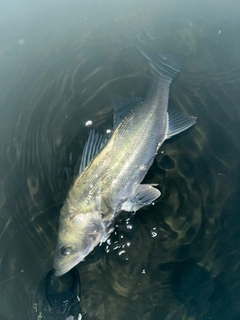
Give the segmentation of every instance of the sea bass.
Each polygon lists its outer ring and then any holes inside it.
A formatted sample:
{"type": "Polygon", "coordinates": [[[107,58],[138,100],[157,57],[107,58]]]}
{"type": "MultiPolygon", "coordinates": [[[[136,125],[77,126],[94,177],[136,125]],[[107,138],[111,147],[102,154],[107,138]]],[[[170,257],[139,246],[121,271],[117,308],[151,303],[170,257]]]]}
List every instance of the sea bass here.
{"type": "Polygon", "coordinates": [[[152,185],[141,183],[153,162],[158,150],[165,140],[189,128],[196,122],[196,118],[178,113],[168,109],[169,92],[170,84],[180,70],[181,62],[178,56],[174,54],[156,55],[150,53],[140,46],[140,51],[146,58],[151,69],[152,81],[145,100],[138,97],[125,98],[117,97],[113,99],[114,117],[114,130],[110,138],[95,132],[91,131],[83,152],[82,161],[80,168],[80,173],[69,193],[60,214],[60,218],[57,245],[54,258],[54,267],[56,276],[60,276],[67,272],[86,257],[97,245],[105,241],[113,229],[112,224],[115,218],[122,210],[135,212],[142,207],[150,204],[161,195],[160,191],[152,185]]]}

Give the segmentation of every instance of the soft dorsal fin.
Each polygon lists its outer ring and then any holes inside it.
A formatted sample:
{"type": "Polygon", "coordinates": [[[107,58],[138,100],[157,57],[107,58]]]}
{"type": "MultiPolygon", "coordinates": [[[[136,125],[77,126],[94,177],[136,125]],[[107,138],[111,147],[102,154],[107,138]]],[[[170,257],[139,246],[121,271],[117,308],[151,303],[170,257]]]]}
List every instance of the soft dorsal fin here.
{"type": "Polygon", "coordinates": [[[178,112],[170,108],[169,107],[168,114],[168,126],[167,139],[171,138],[171,137],[180,133],[184,131],[196,123],[196,117],[186,115],[178,112]]]}
{"type": "Polygon", "coordinates": [[[124,98],[120,96],[114,96],[116,97],[112,97],[112,101],[114,112],[113,122],[114,124],[114,129],[117,127],[122,120],[135,106],[143,101],[143,99],[142,98],[137,96],[135,97],[124,98]]]}
{"type": "Polygon", "coordinates": [[[93,129],[91,130],[90,131],[89,136],[84,146],[81,162],[79,170],[79,175],[82,173],[85,168],[107,143],[111,136],[112,135],[107,133],[105,134],[101,134],[93,129]]]}

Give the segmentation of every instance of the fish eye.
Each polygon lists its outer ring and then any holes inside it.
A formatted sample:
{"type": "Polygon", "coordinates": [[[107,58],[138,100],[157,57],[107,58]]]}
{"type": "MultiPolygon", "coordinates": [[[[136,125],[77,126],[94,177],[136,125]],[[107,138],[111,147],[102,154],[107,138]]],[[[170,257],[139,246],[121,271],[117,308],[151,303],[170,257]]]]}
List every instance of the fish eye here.
{"type": "Polygon", "coordinates": [[[70,254],[72,251],[72,247],[70,246],[61,246],[59,250],[59,251],[62,256],[66,256],[70,254]]]}

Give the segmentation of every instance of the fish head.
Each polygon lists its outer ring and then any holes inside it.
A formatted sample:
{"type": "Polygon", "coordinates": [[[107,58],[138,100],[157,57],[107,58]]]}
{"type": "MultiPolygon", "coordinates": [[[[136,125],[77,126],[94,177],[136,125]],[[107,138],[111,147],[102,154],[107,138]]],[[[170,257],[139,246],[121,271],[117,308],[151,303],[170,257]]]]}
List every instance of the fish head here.
{"type": "Polygon", "coordinates": [[[54,258],[54,266],[56,276],[60,276],[66,273],[86,257],[97,245],[105,240],[106,228],[100,214],[98,213],[86,213],[82,214],[80,213],[72,217],[62,216],[60,218],[57,247],[56,248],[54,258]]]}

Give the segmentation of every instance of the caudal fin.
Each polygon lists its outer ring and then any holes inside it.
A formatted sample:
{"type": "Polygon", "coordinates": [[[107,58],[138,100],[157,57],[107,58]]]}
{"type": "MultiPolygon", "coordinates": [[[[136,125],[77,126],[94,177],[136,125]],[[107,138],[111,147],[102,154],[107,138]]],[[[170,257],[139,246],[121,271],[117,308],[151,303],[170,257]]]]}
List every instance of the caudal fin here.
{"type": "Polygon", "coordinates": [[[140,52],[146,57],[152,73],[155,76],[159,78],[166,78],[171,81],[180,71],[182,62],[181,56],[175,53],[171,52],[159,54],[155,54],[148,52],[145,48],[141,43],[140,39],[137,36],[138,40],[136,43],[136,45],[140,52]]]}

